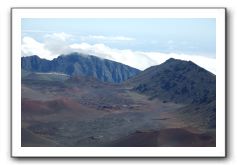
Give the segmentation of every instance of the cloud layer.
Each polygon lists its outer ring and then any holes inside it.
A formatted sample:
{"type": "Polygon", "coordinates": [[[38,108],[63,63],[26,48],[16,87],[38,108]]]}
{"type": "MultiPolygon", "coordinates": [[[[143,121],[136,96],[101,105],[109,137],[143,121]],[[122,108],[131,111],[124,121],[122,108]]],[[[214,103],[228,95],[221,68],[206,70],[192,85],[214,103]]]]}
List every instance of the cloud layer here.
{"type": "Polygon", "coordinates": [[[134,38],[122,36],[111,36],[95,35],[90,35],[88,36],[81,36],[80,39],[84,41],[87,40],[97,40],[112,41],[131,41],[135,40],[134,38]]]}
{"type": "Polygon", "coordinates": [[[171,53],[151,52],[135,51],[128,49],[120,49],[112,48],[101,43],[95,44],[90,44],[86,42],[86,39],[91,39],[102,40],[121,41],[119,42],[126,41],[133,41],[134,39],[129,37],[119,36],[90,36],[84,37],[85,42],[79,43],[73,43],[73,36],[65,33],[55,33],[51,34],[48,34],[44,36],[43,42],[36,41],[33,37],[23,37],[22,42],[22,56],[38,55],[42,58],[48,59],[50,60],[57,57],[58,55],[71,53],[72,52],[76,52],[93,55],[103,58],[115,61],[143,70],[151,66],[160,64],[172,57],[173,58],[184,60],[190,60],[209,71],[215,74],[216,72],[215,64],[216,60],[212,58],[204,57],[206,56],[195,55],[181,54],[171,53]]]}

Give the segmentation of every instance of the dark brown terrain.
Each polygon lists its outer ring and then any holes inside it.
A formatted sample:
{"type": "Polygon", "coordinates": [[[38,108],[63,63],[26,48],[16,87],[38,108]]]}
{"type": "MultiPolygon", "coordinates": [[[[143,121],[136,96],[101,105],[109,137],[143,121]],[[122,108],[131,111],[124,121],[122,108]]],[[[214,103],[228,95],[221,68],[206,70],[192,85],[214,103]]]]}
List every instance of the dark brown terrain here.
{"type": "MultiPolygon", "coordinates": [[[[185,97],[177,98],[175,94],[167,99],[165,99],[165,93],[160,97],[154,94],[150,88],[144,93],[141,88],[137,88],[142,81],[138,75],[139,82],[132,79],[124,83],[117,83],[103,82],[93,77],[81,76],[70,76],[65,74],[51,73],[39,73],[26,71],[22,70],[22,110],[22,146],[67,146],[71,147],[84,146],[88,147],[93,146],[139,147],[138,146],[150,147],[154,146],[169,147],[177,147],[181,146],[186,147],[198,147],[215,146],[215,100],[209,100],[209,96],[204,102],[192,102],[192,96],[185,93],[185,97]]],[[[155,86],[155,81],[151,83],[146,80],[144,84],[155,86]]],[[[158,93],[164,89],[159,87],[155,89],[158,93]]],[[[179,80],[176,80],[177,85],[179,80]]]]}

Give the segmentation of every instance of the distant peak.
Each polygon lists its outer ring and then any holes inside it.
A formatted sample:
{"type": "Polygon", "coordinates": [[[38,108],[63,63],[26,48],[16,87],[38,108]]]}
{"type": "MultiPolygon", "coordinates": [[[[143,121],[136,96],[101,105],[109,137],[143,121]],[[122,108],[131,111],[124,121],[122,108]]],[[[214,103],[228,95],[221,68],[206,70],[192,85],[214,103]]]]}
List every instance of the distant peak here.
{"type": "Polygon", "coordinates": [[[60,58],[72,58],[70,57],[77,58],[93,58],[104,59],[100,57],[94,55],[88,54],[77,52],[73,52],[68,54],[63,54],[57,57],[60,58]]]}
{"type": "Polygon", "coordinates": [[[32,55],[30,56],[23,56],[23,58],[41,58],[37,55],[32,55]]]}
{"type": "Polygon", "coordinates": [[[176,61],[178,59],[172,58],[167,59],[169,60],[165,60],[168,61],[176,61]]]}
{"type": "MultiPolygon", "coordinates": [[[[176,62],[184,62],[184,60],[177,59],[173,58],[169,58],[169,59],[165,61],[165,63],[176,62]]],[[[186,60],[185,62],[187,62],[186,60]]]]}
{"type": "Polygon", "coordinates": [[[33,55],[29,56],[22,56],[21,59],[25,59],[38,60],[50,61],[50,60],[43,58],[42,58],[37,55],[33,55]]]}
{"type": "Polygon", "coordinates": [[[63,57],[74,56],[78,56],[82,55],[77,52],[71,52],[73,53],[66,54],[62,54],[57,57],[63,57]]]}
{"type": "Polygon", "coordinates": [[[197,65],[195,63],[189,60],[183,60],[172,58],[170,58],[163,63],[165,64],[173,63],[180,64],[186,64],[184,63],[188,64],[192,64],[197,65]]]}

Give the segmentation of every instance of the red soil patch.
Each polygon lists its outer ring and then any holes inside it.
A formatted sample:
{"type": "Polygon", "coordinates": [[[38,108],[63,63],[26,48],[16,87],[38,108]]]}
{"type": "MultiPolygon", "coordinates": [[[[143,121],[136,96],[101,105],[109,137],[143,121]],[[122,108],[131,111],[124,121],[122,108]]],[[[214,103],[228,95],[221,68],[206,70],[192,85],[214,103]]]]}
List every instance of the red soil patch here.
{"type": "Polygon", "coordinates": [[[54,100],[46,101],[33,100],[23,99],[21,103],[22,108],[22,112],[29,113],[38,113],[45,114],[58,112],[64,110],[79,110],[80,108],[80,104],[75,101],[69,99],[65,99],[61,98],[63,99],[58,99],[54,100]]]}

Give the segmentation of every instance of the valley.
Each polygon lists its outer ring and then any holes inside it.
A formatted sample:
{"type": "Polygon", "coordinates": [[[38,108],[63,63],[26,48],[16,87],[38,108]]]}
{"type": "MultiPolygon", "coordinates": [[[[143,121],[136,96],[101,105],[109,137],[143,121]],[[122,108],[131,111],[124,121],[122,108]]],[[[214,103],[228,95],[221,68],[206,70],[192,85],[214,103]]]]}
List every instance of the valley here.
{"type": "MultiPolygon", "coordinates": [[[[202,76],[199,82],[199,78],[189,78],[197,68],[192,64],[188,63],[187,67],[179,69],[179,72],[174,73],[170,63],[168,68],[166,62],[164,70],[161,64],[158,69],[152,69],[152,72],[143,71],[125,79],[118,83],[103,81],[94,76],[82,74],[76,75],[69,75],[63,72],[47,72],[31,71],[22,69],[22,95],[21,108],[22,130],[22,147],[44,147],[48,146],[67,147],[93,147],[97,146],[116,147],[122,147],[177,146],[204,146],[215,146],[215,90],[214,77],[206,71],[200,70],[202,76]],[[175,82],[178,87],[172,86],[176,93],[173,93],[170,86],[160,87],[161,81],[160,74],[165,81],[164,73],[170,77],[167,81],[171,83],[175,82]],[[197,83],[182,93],[178,91],[183,89],[182,83],[189,88],[189,84],[184,84],[184,81],[188,82],[192,79],[197,83]],[[168,72],[178,76],[174,82],[168,72]],[[202,89],[207,86],[205,80],[201,80],[205,76],[209,84],[208,88],[202,89]],[[181,82],[178,78],[180,74],[184,75],[181,82]],[[159,69],[159,77],[154,73],[159,69]],[[150,76],[159,79],[151,80],[150,76]],[[205,96],[205,100],[199,99],[205,96]],[[180,70],[185,70],[185,74],[180,70]]],[[[171,63],[177,62],[176,66],[180,64],[178,60],[171,63]]],[[[186,62],[182,62],[182,66],[186,66],[186,62]]],[[[121,79],[111,79],[111,81],[117,81],[121,79]]],[[[122,69],[118,74],[123,73],[122,69]]]]}

